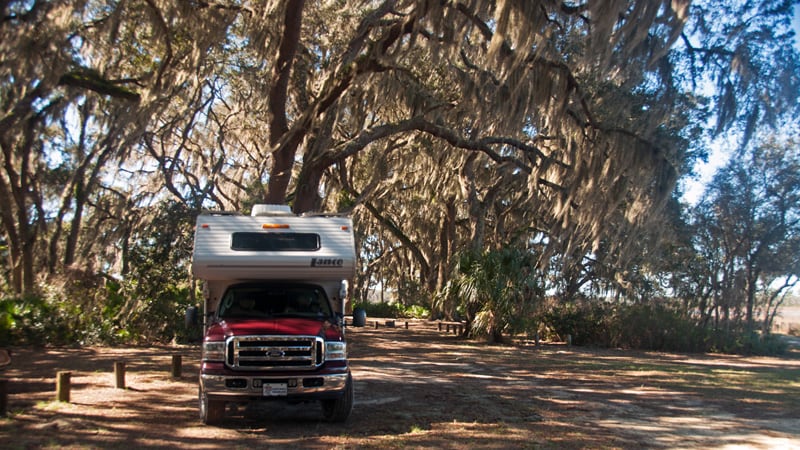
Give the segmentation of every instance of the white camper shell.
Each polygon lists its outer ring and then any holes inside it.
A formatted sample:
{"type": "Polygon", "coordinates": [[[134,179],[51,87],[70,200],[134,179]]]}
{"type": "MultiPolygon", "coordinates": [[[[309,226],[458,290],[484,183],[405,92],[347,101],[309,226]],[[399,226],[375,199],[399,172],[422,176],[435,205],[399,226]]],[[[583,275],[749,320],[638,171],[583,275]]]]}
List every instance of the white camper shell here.
{"type": "Polygon", "coordinates": [[[210,212],[199,215],[196,224],[192,271],[194,276],[205,281],[206,314],[210,314],[217,310],[221,296],[229,285],[245,281],[261,281],[268,280],[294,282],[309,282],[323,286],[336,312],[344,313],[342,284],[352,279],[355,269],[355,246],[351,219],[345,216],[316,214],[310,215],[293,215],[286,205],[255,205],[250,216],[237,213],[210,212]]]}

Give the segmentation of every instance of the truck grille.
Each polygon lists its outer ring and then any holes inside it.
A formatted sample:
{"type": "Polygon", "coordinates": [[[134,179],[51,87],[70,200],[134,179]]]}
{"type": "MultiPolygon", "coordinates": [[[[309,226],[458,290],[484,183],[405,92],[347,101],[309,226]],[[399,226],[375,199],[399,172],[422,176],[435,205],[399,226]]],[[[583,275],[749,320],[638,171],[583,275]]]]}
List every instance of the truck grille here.
{"type": "Polygon", "coordinates": [[[227,365],[233,369],[246,370],[310,370],[318,368],[323,363],[324,342],[321,338],[313,336],[236,336],[229,339],[227,343],[226,358],[227,365]]]}

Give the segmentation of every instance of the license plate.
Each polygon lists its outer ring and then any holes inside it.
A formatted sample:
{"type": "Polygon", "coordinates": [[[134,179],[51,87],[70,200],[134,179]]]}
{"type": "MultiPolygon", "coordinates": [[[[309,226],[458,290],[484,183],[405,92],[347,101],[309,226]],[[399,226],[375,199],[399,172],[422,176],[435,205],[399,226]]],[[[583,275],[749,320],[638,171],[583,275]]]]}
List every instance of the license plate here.
{"type": "Polygon", "coordinates": [[[288,390],[287,383],[264,383],[262,386],[262,390],[263,396],[288,396],[288,390]]]}

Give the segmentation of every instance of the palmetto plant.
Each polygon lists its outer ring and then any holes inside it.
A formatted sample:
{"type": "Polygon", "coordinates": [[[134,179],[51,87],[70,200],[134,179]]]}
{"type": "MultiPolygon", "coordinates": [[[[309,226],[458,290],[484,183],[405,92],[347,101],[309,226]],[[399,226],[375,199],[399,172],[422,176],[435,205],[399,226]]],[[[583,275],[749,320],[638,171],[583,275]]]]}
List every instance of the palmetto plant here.
{"type": "Polygon", "coordinates": [[[461,255],[454,270],[451,280],[437,298],[441,306],[445,302],[454,302],[458,311],[463,313],[467,322],[466,333],[471,336],[486,336],[494,342],[502,341],[504,333],[511,331],[518,331],[541,293],[540,286],[537,282],[533,254],[515,247],[481,252],[466,252],[461,255]]]}

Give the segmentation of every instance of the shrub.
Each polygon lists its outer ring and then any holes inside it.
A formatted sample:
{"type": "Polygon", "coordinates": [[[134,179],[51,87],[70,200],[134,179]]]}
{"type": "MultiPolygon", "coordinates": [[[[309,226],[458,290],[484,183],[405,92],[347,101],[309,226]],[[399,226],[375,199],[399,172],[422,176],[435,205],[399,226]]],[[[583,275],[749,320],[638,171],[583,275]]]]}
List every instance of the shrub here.
{"type": "Polygon", "coordinates": [[[614,316],[611,320],[612,325],[611,338],[607,345],[614,347],[631,348],[649,350],[694,352],[705,351],[705,334],[695,321],[684,312],[667,303],[657,302],[650,303],[622,305],[617,308],[614,316]]]}
{"type": "Polygon", "coordinates": [[[27,344],[40,345],[55,344],[59,345],[72,344],[81,341],[83,327],[78,323],[83,316],[78,308],[68,302],[64,302],[62,298],[39,295],[28,295],[23,297],[5,297],[0,300],[0,342],[11,344],[27,344]]]}
{"type": "Polygon", "coordinates": [[[708,351],[714,352],[753,355],[784,355],[788,350],[788,344],[777,335],[770,334],[764,335],[754,332],[747,332],[743,326],[731,326],[730,328],[713,330],[709,333],[708,346],[708,351]]]}
{"type": "Polygon", "coordinates": [[[661,351],[694,352],[715,352],[745,354],[774,355],[786,353],[788,347],[785,342],[776,336],[747,332],[742,325],[729,324],[724,328],[705,327],[679,306],[665,301],[631,304],[617,304],[584,301],[573,303],[550,305],[538,318],[540,331],[544,330],[546,339],[566,340],[566,335],[571,335],[573,344],[661,351]]]}
{"type": "Polygon", "coordinates": [[[354,308],[361,308],[365,310],[367,316],[372,317],[399,318],[416,318],[421,319],[430,317],[430,311],[426,308],[420,305],[411,305],[407,306],[396,302],[392,303],[386,302],[373,303],[369,302],[354,303],[354,308]]]}
{"type": "Polygon", "coordinates": [[[0,297],[0,345],[17,344],[40,345],[70,345],[168,342],[174,340],[188,340],[188,332],[184,326],[184,313],[189,304],[189,292],[187,288],[172,284],[160,286],[152,291],[153,296],[142,296],[133,283],[100,278],[88,283],[86,278],[63,278],[39,287],[39,293],[35,295],[15,296],[7,295],[0,297]]]}
{"type": "Polygon", "coordinates": [[[572,342],[576,345],[597,345],[604,346],[608,345],[609,337],[607,331],[609,327],[608,318],[610,314],[606,304],[586,302],[551,305],[541,316],[539,320],[543,325],[544,339],[566,340],[568,334],[572,337],[572,342]]]}

